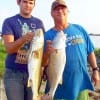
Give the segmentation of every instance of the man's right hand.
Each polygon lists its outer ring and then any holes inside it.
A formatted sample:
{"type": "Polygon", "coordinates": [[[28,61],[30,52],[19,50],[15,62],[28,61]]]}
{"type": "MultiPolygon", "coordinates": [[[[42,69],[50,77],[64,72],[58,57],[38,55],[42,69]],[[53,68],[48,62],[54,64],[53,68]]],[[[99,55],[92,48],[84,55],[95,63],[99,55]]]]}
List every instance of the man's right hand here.
{"type": "Polygon", "coordinates": [[[31,42],[33,38],[34,34],[33,32],[28,32],[27,34],[22,37],[26,40],[25,41],[31,42]]]}
{"type": "Polygon", "coordinates": [[[47,40],[46,43],[46,48],[45,52],[48,56],[55,51],[57,51],[53,48],[52,41],[51,40],[47,40]]]}

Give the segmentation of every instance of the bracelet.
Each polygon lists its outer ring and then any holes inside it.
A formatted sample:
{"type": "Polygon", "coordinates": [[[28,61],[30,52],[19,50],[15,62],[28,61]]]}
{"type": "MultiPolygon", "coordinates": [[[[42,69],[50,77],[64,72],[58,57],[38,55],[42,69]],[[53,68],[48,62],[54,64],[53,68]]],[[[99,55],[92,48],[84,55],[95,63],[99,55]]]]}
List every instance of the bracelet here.
{"type": "Polygon", "coordinates": [[[99,71],[99,67],[96,67],[92,69],[93,73],[95,71],[99,71]]]}

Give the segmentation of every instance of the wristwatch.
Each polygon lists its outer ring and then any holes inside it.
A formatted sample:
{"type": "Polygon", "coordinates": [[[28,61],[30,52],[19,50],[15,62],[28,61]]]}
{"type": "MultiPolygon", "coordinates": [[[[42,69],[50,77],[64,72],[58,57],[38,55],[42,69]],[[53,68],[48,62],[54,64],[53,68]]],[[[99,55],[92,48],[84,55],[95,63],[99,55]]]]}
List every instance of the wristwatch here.
{"type": "Polygon", "coordinates": [[[93,71],[99,71],[100,70],[99,67],[96,67],[91,70],[93,71]]]}

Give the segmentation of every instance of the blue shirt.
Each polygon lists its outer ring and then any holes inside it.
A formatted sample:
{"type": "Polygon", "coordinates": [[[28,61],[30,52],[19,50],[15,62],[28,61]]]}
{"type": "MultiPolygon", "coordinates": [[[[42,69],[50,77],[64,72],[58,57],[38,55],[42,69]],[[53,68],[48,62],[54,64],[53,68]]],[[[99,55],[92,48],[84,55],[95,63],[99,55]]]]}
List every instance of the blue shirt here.
{"type": "MultiPolygon", "coordinates": [[[[82,90],[87,89],[93,90],[94,89],[89,76],[87,66],[87,56],[91,53],[93,52],[94,48],[94,47],[91,41],[87,32],[79,25],[74,24],[70,24],[67,28],[62,31],[66,34],[67,41],[66,42],[66,63],[63,75],[63,81],[62,85],[59,84],[56,91],[54,98],[57,99],[74,100],[75,100],[78,95],[82,90]]],[[[52,29],[48,30],[45,34],[45,41],[48,40],[53,40],[56,35],[58,31],[54,30],[55,29],[52,29]]],[[[46,93],[48,92],[49,88],[48,81],[47,83],[46,89],[46,93]]]]}
{"type": "MultiPolygon", "coordinates": [[[[21,16],[18,14],[14,16],[6,19],[5,20],[3,24],[2,31],[2,35],[12,34],[14,36],[14,40],[16,40],[22,36],[22,34],[26,33],[24,32],[34,31],[34,29],[42,28],[44,32],[44,27],[42,21],[39,19],[32,16],[30,17],[32,18],[25,18],[21,16]]],[[[18,53],[12,53],[14,54],[9,54],[7,55],[5,63],[6,67],[7,68],[8,68],[16,70],[25,71],[27,72],[27,63],[24,64],[18,63],[15,62],[17,54],[18,53]]],[[[26,49],[29,49],[29,44],[27,44],[26,47],[26,49]]]]}

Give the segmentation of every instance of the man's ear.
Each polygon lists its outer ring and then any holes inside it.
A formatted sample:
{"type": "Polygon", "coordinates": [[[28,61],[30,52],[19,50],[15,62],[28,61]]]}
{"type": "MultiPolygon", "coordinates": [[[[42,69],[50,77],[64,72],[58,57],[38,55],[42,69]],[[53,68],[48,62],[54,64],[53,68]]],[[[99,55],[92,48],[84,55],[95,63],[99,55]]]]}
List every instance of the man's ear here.
{"type": "Polygon", "coordinates": [[[36,0],[34,0],[34,7],[36,4],[36,0]]]}
{"type": "Polygon", "coordinates": [[[53,17],[52,10],[51,12],[51,16],[53,17]]]}
{"type": "Polygon", "coordinates": [[[19,5],[21,0],[17,0],[17,4],[19,5]]]}

